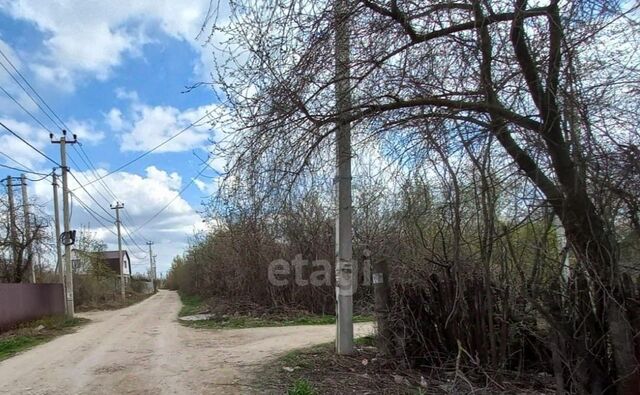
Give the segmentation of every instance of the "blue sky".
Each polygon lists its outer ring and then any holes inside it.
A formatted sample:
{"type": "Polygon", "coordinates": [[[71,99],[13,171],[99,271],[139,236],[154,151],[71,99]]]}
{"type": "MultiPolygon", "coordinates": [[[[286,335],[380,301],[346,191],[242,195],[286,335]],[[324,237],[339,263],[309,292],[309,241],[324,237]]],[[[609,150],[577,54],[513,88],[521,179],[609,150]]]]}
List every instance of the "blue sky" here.
{"type": "MultiPolygon", "coordinates": [[[[117,0],[107,2],[72,0],[49,2],[30,0],[0,0],[0,48],[79,139],[101,175],[136,157],[210,111],[219,110],[212,91],[207,85],[184,94],[185,87],[201,81],[208,81],[213,59],[212,48],[196,38],[207,13],[209,0],[177,1],[144,0],[132,2],[117,0]]],[[[122,220],[132,232],[172,199],[202,168],[193,151],[205,158],[209,149],[209,139],[215,136],[207,123],[189,130],[157,151],[104,179],[106,187],[97,182],[87,188],[95,202],[81,189],[76,190],[77,198],[101,214],[107,215],[99,206],[107,209],[113,194],[125,203],[126,216],[122,220]]],[[[142,248],[146,238],[155,241],[159,271],[166,271],[173,256],[183,251],[189,236],[204,225],[198,213],[201,201],[215,189],[212,179],[201,178],[155,220],[133,235],[142,248]]],[[[50,144],[47,132],[0,91],[0,120],[54,159],[59,159],[59,146],[50,144]]],[[[0,134],[0,151],[27,167],[37,171],[49,171],[52,164],[3,130],[0,134]]],[[[49,129],[60,132],[1,67],[0,84],[49,129]]],[[[116,247],[113,224],[100,225],[76,202],[72,222],[74,228],[89,224],[92,230],[112,248],[116,247]]],[[[49,180],[30,184],[31,195],[50,209],[51,189],[49,180]]],[[[96,178],[82,161],[77,149],[69,149],[69,154],[80,166],[71,168],[82,183],[96,178]]],[[[147,256],[130,244],[127,249],[137,254],[138,269],[143,271],[147,256]]],[[[0,163],[16,166],[14,162],[2,155],[0,163]]],[[[213,166],[220,169],[224,162],[214,158],[213,166]]],[[[2,168],[2,176],[19,174],[2,168]]]]}

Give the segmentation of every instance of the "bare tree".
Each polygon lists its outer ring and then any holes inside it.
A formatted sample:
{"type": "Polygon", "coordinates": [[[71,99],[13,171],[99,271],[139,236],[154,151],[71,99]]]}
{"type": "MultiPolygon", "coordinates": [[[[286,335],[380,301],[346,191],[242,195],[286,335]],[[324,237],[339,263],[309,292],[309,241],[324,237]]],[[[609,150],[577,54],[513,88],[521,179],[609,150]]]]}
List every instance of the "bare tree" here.
{"type": "Polygon", "coordinates": [[[35,253],[39,246],[49,241],[50,237],[47,232],[47,228],[50,220],[37,204],[33,202],[30,205],[32,211],[30,219],[31,223],[28,234],[23,224],[25,223],[23,211],[19,210],[15,211],[15,243],[11,235],[9,216],[9,207],[4,196],[0,200],[0,215],[2,226],[0,229],[0,281],[5,282],[18,283],[27,280],[27,274],[35,265],[36,258],[35,253]],[[16,254],[12,259],[8,259],[9,251],[16,254]]]}
{"type": "MultiPolygon", "coordinates": [[[[545,3],[530,7],[526,1],[405,2],[364,0],[351,2],[352,33],[351,82],[353,103],[346,116],[334,110],[333,31],[330,2],[281,0],[276,2],[234,1],[231,20],[213,27],[228,36],[228,63],[218,65],[217,85],[235,113],[239,126],[223,147],[232,162],[231,174],[258,174],[272,185],[287,185],[286,192],[304,175],[312,174],[323,163],[337,119],[353,121],[355,141],[377,141],[384,147],[395,147],[394,156],[409,159],[435,139],[463,147],[478,138],[495,140],[519,171],[512,176],[524,178],[542,196],[545,204],[559,217],[576,260],[573,268],[576,284],[584,279],[586,288],[568,309],[575,312],[574,322],[566,322],[563,310],[548,309],[531,295],[532,301],[575,355],[572,367],[579,371],[580,391],[597,393],[615,390],[622,394],[637,392],[640,378],[633,340],[638,329],[631,326],[619,268],[616,224],[623,216],[637,226],[637,197],[622,190],[628,178],[628,167],[616,165],[632,149],[628,142],[637,139],[639,72],[640,63],[634,48],[638,41],[637,6],[610,2],[545,3]],[[588,330],[575,333],[575,322],[585,322],[588,330]],[[615,206],[603,196],[615,196],[622,204],[615,206]],[[577,308],[584,303],[592,308],[577,308]]],[[[486,173],[481,175],[484,217],[483,260],[490,263],[493,233],[491,191],[486,173]]],[[[484,272],[487,283],[491,281],[491,272],[484,272]]],[[[483,160],[470,153],[473,161],[483,160]]]]}

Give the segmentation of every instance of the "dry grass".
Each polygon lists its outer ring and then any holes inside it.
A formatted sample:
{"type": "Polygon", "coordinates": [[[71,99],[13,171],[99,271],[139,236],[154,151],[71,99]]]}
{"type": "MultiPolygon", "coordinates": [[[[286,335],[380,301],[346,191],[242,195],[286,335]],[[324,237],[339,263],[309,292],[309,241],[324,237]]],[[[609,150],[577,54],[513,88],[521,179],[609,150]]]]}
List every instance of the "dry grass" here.
{"type": "Polygon", "coordinates": [[[330,394],[335,393],[380,394],[464,394],[468,393],[481,394],[538,394],[555,393],[551,385],[552,381],[549,376],[533,374],[516,376],[513,372],[494,373],[490,375],[485,372],[456,370],[455,361],[442,367],[424,367],[420,369],[409,369],[401,364],[379,355],[371,337],[356,339],[356,349],[352,356],[339,356],[335,354],[333,344],[326,344],[291,352],[282,356],[258,373],[256,386],[260,387],[267,393],[297,393],[296,390],[303,387],[311,392],[304,393],[330,394]]]}
{"type": "Polygon", "coordinates": [[[153,295],[154,294],[144,294],[132,292],[127,292],[126,298],[124,302],[118,297],[114,299],[109,299],[97,302],[86,302],[82,305],[75,307],[77,312],[97,311],[106,310],[113,310],[122,308],[127,307],[140,302],[144,300],[153,295]]]}

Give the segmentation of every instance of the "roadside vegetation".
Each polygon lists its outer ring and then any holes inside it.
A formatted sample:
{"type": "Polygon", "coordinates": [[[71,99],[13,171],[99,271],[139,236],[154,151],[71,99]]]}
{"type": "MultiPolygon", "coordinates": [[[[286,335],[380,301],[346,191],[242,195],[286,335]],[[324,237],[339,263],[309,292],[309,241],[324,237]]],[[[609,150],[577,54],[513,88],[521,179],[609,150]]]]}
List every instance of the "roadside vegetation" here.
{"type": "Polygon", "coordinates": [[[205,313],[209,311],[209,308],[201,297],[197,295],[189,295],[184,292],[179,291],[179,295],[182,303],[181,311],[180,309],[178,316],[180,317],[192,315],[205,313]]]}
{"type": "Polygon", "coordinates": [[[268,393],[307,394],[329,394],[340,388],[340,393],[385,394],[439,394],[464,393],[497,394],[555,394],[551,375],[541,375],[536,372],[530,372],[522,375],[504,374],[495,381],[488,378],[489,372],[478,370],[470,370],[454,364],[447,366],[433,366],[419,370],[409,370],[381,355],[374,346],[375,340],[372,336],[357,339],[354,355],[339,357],[335,355],[333,344],[324,344],[290,352],[278,358],[258,372],[253,384],[268,393]]]}
{"type": "Polygon", "coordinates": [[[127,285],[125,302],[121,301],[120,276],[107,266],[102,258],[102,254],[106,249],[106,244],[96,238],[95,234],[84,228],[79,234],[77,245],[78,250],[83,252],[78,254],[78,258],[73,264],[74,276],[74,300],[77,311],[108,310],[123,308],[139,302],[149,297],[152,293],[145,292],[144,285],[150,281],[145,275],[133,275],[127,285]]]}
{"type": "Polygon", "coordinates": [[[366,263],[387,268],[388,303],[379,312],[381,357],[361,368],[357,359],[322,355],[337,367],[350,360],[356,373],[374,375],[377,364],[402,369],[411,384],[418,374],[454,392],[478,387],[494,393],[515,377],[528,378],[535,389],[539,377],[552,377],[558,393],[637,394],[640,380],[640,308],[638,286],[640,271],[640,126],[640,55],[630,43],[640,43],[640,5],[623,2],[431,1],[427,2],[363,1],[300,2],[284,0],[266,3],[238,0],[230,10],[230,17],[213,24],[212,37],[226,34],[220,48],[227,61],[217,63],[214,85],[232,116],[216,118],[216,154],[226,160],[226,169],[204,211],[210,229],[196,235],[187,251],[175,259],[166,285],[206,299],[215,297],[273,315],[299,310],[307,314],[331,314],[335,308],[336,140],[353,142],[350,150],[338,150],[341,159],[350,158],[352,183],[352,215],[354,275],[360,285],[353,298],[356,313],[372,311],[373,295],[366,263]]]}
{"type": "Polygon", "coordinates": [[[154,295],[153,294],[136,292],[128,288],[126,292],[126,297],[124,302],[123,302],[119,293],[113,298],[106,298],[101,301],[89,301],[82,304],[77,307],[75,312],[82,312],[106,310],[114,310],[124,308],[141,302],[154,295]]]}
{"type": "Polygon", "coordinates": [[[17,328],[1,333],[0,334],[0,361],[40,344],[47,342],[61,335],[72,333],[81,326],[89,322],[88,319],[76,317],[72,319],[68,319],[64,317],[48,317],[42,319],[21,324],[17,328]]]}
{"type": "MultiPolygon", "coordinates": [[[[335,323],[335,315],[316,315],[300,311],[289,311],[285,313],[271,313],[255,309],[247,309],[245,305],[235,306],[230,302],[221,303],[219,299],[214,298],[207,300],[195,295],[188,295],[183,292],[179,292],[180,297],[183,304],[178,316],[183,317],[194,315],[206,314],[209,318],[193,321],[179,320],[183,325],[195,328],[220,329],[235,329],[261,327],[292,326],[303,325],[326,325],[335,323]]],[[[371,322],[374,318],[369,315],[356,315],[353,322],[371,322]]]]}

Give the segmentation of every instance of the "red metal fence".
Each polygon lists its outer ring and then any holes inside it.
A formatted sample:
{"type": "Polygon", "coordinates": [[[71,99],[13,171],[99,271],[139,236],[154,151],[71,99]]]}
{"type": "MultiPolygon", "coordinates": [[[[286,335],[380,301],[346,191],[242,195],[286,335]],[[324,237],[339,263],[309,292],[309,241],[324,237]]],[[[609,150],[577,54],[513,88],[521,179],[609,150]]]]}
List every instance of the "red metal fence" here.
{"type": "Polygon", "coordinates": [[[11,284],[0,283],[0,330],[8,329],[19,323],[48,316],[60,314],[64,314],[64,297],[62,284],[37,284],[9,283],[11,284]]]}

